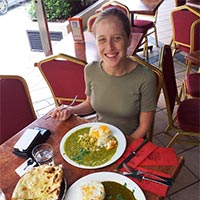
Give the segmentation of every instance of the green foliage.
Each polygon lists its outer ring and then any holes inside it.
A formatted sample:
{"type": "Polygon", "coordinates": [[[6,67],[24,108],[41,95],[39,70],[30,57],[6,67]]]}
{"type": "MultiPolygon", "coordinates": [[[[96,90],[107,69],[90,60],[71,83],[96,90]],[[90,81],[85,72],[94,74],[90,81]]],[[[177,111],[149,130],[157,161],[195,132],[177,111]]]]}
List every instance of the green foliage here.
{"type": "MultiPolygon", "coordinates": [[[[97,0],[55,0],[42,0],[44,1],[46,17],[49,22],[64,21],[80,12],[93,3],[97,1],[97,0]]],[[[32,20],[36,20],[37,19],[36,14],[34,0],[31,0],[31,4],[28,10],[28,12],[32,20]]]]}
{"type": "MultiPolygon", "coordinates": [[[[64,21],[70,17],[70,15],[72,8],[68,0],[44,0],[45,11],[46,15],[48,21],[52,22],[59,21],[64,21]]],[[[28,12],[30,16],[33,20],[35,20],[37,19],[35,7],[34,0],[31,0],[31,4],[28,10],[28,12]]]]}
{"type": "Polygon", "coordinates": [[[67,0],[44,0],[46,15],[46,16],[48,20],[48,21],[65,20],[70,16],[71,7],[69,3],[68,4],[67,0]]]}

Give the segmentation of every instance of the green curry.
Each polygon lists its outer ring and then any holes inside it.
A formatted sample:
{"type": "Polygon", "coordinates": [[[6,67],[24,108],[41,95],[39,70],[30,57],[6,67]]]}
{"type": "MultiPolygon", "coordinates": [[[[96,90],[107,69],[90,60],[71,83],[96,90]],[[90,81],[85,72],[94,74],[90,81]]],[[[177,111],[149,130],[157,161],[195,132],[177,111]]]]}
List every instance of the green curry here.
{"type": "MultiPolygon", "coordinates": [[[[90,134],[89,133],[90,127],[87,127],[74,132],[67,138],[64,144],[64,151],[67,156],[72,160],[77,163],[81,165],[88,166],[92,166],[90,167],[102,165],[111,159],[115,153],[118,145],[118,143],[117,142],[113,149],[108,150],[104,147],[99,147],[94,148],[93,140],[92,142],[89,138],[82,136],[90,134]]],[[[113,139],[117,140],[113,135],[113,139]]]]}
{"type": "Polygon", "coordinates": [[[126,186],[127,185],[122,185],[116,182],[108,181],[102,182],[103,186],[104,185],[106,196],[104,200],[136,200],[133,193],[134,191],[129,190],[126,186]]]}

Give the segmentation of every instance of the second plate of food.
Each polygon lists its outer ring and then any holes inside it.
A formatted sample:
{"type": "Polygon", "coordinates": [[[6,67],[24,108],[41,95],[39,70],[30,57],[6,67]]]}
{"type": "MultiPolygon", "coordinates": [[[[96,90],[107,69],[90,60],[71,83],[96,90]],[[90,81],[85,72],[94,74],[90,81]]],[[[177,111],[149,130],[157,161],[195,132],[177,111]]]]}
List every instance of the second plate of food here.
{"type": "Polygon", "coordinates": [[[85,176],[81,178],[71,185],[68,190],[66,195],[65,200],[86,199],[102,199],[107,200],[112,199],[117,200],[115,199],[132,200],[146,200],[145,196],[143,192],[139,186],[133,181],[127,177],[124,176],[120,174],[112,172],[97,172],[85,176]]]}
{"type": "Polygon", "coordinates": [[[91,122],[93,123],[88,123],[77,126],[72,129],[65,134],[61,141],[60,146],[60,150],[61,154],[66,161],[72,165],[81,168],[88,169],[92,169],[101,168],[107,166],[111,164],[121,157],[125,150],[126,146],[126,139],[123,133],[116,127],[112,125],[106,123],[96,122],[91,122]]]}

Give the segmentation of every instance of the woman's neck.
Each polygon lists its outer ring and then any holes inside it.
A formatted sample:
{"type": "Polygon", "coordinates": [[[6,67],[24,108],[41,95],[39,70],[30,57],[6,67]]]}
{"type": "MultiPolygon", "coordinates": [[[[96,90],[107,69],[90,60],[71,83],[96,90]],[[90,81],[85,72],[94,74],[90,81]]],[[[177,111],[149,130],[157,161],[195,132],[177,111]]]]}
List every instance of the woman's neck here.
{"type": "Polygon", "coordinates": [[[111,76],[121,76],[125,75],[129,73],[136,68],[137,64],[132,60],[129,58],[128,58],[123,61],[125,62],[121,62],[118,66],[112,67],[106,66],[102,60],[101,65],[101,67],[103,71],[104,71],[111,76]]]}

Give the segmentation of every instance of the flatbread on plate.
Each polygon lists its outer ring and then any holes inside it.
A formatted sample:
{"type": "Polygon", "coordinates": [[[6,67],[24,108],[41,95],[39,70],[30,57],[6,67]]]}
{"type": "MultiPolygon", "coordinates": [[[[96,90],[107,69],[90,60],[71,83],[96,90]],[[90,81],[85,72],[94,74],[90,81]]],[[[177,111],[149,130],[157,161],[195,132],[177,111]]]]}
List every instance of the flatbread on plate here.
{"type": "Polygon", "coordinates": [[[55,200],[59,199],[59,196],[61,188],[61,184],[63,179],[63,171],[61,167],[60,166],[56,166],[40,165],[42,166],[35,167],[31,170],[26,173],[18,182],[13,192],[11,200],[55,200]]]}

